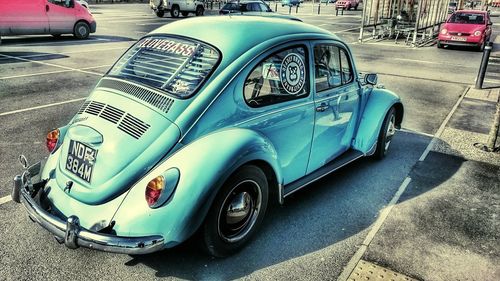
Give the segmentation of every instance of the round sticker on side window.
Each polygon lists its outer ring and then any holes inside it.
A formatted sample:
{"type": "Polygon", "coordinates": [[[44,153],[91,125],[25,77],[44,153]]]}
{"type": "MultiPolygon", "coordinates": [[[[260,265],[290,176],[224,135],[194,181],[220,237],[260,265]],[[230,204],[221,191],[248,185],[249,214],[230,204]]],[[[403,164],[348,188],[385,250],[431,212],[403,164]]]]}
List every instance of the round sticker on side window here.
{"type": "Polygon", "coordinates": [[[290,53],[283,59],[282,64],[280,69],[280,73],[281,83],[284,89],[290,94],[296,94],[300,92],[303,88],[305,84],[305,66],[303,61],[300,55],[294,53],[290,53]]]}

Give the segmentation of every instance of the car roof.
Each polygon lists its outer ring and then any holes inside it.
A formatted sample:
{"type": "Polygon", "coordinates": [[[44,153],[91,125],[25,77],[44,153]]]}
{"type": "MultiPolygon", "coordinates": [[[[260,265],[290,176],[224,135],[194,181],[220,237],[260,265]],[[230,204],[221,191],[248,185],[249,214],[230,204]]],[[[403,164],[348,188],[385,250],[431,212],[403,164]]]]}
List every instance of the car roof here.
{"type": "Polygon", "coordinates": [[[310,35],[311,38],[319,37],[323,38],[327,37],[336,40],[340,40],[338,37],[328,31],[315,26],[298,21],[272,17],[255,16],[251,15],[243,16],[221,15],[223,16],[214,16],[194,17],[173,22],[163,26],[149,33],[149,35],[160,34],[167,34],[188,37],[213,45],[221,51],[224,58],[230,60],[235,60],[242,54],[253,47],[259,44],[279,37],[297,34],[310,35]]]}

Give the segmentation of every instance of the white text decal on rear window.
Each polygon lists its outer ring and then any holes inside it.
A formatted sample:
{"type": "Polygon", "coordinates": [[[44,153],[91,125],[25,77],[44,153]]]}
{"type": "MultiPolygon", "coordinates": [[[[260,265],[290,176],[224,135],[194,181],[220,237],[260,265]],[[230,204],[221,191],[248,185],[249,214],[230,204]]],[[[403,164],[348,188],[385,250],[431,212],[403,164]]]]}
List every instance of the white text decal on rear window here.
{"type": "Polygon", "coordinates": [[[144,48],[153,49],[164,52],[171,53],[184,56],[191,56],[197,48],[193,45],[177,42],[171,40],[165,39],[156,39],[148,38],[144,40],[139,44],[139,48],[144,48]]]}

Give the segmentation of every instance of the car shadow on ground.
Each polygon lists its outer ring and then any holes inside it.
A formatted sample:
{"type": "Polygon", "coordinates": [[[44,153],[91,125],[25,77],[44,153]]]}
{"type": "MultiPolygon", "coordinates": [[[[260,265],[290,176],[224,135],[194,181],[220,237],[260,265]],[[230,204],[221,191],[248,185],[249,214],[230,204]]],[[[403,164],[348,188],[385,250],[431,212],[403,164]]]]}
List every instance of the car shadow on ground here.
{"type": "MultiPolygon", "coordinates": [[[[400,132],[395,138],[389,155],[383,162],[368,158],[357,161],[324,178],[287,198],[283,206],[273,205],[268,209],[263,225],[249,245],[240,252],[230,257],[223,259],[213,258],[199,251],[193,238],[175,248],[148,255],[133,257],[124,265],[131,266],[142,264],[154,269],[157,277],[175,277],[185,279],[207,279],[224,280],[244,277],[256,271],[284,262],[299,264],[302,256],[313,256],[315,252],[326,251],[329,259],[329,270],[332,276],[337,276],[367,234],[361,232],[368,230],[378,217],[379,212],[392,198],[404,179],[412,170],[430,140],[429,137],[406,132],[400,132]]],[[[441,174],[439,178],[429,183],[429,187],[404,198],[408,200],[430,190],[451,177],[462,165],[461,161],[452,162],[441,174]]]]}
{"type": "Polygon", "coordinates": [[[56,54],[52,53],[36,52],[31,52],[0,52],[0,65],[5,64],[22,63],[26,63],[22,58],[28,59],[32,61],[45,61],[66,58],[70,57],[68,55],[56,54]]]}
{"type": "Polygon", "coordinates": [[[135,41],[135,39],[128,37],[119,36],[103,35],[90,35],[88,39],[83,40],[75,38],[73,35],[63,35],[56,37],[49,35],[42,35],[38,36],[26,36],[6,37],[2,37],[1,46],[54,46],[89,45],[105,43],[118,42],[135,41]]]}

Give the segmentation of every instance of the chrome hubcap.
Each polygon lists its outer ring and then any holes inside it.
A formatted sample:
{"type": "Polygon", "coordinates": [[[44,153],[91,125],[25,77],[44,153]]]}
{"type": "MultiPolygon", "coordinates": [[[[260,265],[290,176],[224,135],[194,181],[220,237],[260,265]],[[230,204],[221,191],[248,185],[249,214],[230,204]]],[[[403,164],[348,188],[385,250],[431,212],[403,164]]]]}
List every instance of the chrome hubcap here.
{"type": "Polygon", "coordinates": [[[389,147],[392,139],[395,134],[396,130],[395,125],[395,116],[393,113],[390,118],[388,127],[387,128],[385,142],[385,150],[388,150],[389,147]]]}
{"type": "Polygon", "coordinates": [[[219,235],[224,241],[232,243],[237,242],[244,238],[254,226],[260,211],[262,197],[260,187],[254,180],[247,180],[236,185],[226,197],[219,212],[218,219],[218,231],[219,235]]]}

